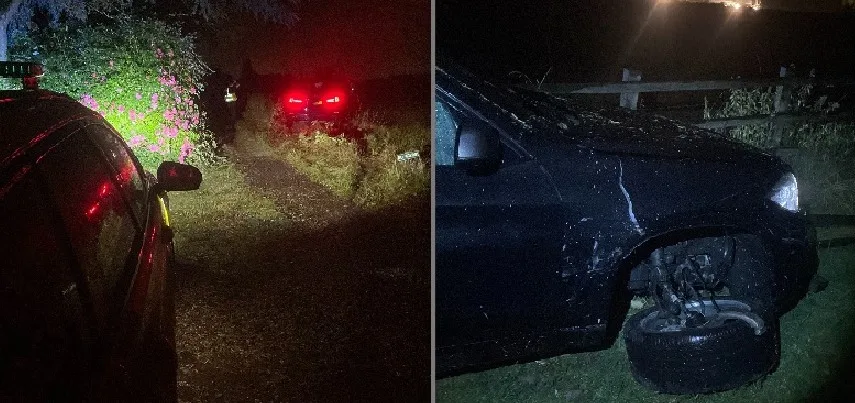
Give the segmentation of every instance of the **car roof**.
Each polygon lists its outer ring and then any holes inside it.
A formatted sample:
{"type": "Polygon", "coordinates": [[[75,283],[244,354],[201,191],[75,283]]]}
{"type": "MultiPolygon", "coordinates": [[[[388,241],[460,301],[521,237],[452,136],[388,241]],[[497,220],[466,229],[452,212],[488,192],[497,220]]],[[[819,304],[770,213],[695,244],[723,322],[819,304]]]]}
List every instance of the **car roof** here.
{"type": "Polygon", "coordinates": [[[292,87],[313,87],[319,83],[323,87],[350,87],[350,81],[342,79],[324,79],[320,78],[318,79],[304,79],[292,80],[288,82],[288,85],[292,87]]]}
{"type": "Polygon", "coordinates": [[[86,118],[99,120],[101,116],[64,94],[43,90],[5,90],[0,92],[0,172],[17,158],[23,155],[55,130],[72,121],[86,118]]]}

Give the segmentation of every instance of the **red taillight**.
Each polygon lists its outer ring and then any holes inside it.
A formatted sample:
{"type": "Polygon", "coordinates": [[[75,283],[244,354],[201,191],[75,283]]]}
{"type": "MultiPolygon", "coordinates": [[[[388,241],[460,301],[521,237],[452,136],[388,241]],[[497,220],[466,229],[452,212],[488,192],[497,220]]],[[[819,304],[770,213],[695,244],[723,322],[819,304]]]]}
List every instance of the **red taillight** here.
{"type": "Polygon", "coordinates": [[[290,92],[284,97],[285,103],[285,107],[288,112],[296,112],[300,111],[305,108],[308,102],[308,97],[305,93],[299,92],[290,92]]]}
{"type": "Polygon", "coordinates": [[[343,108],[345,97],[343,93],[339,91],[332,91],[327,93],[326,93],[324,97],[322,98],[325,109],[329,111],[336,112],[343,108]]]}

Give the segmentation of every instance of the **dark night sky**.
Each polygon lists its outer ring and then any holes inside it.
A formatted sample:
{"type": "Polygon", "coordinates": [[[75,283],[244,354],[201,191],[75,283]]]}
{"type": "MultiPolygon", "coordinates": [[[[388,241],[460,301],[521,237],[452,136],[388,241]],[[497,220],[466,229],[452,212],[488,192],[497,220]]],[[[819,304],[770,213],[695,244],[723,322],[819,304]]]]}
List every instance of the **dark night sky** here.
{"type": "Polygon", "coordinates": [[[765,7],[774,8],[778,8],[788,10],[827,12],[839,11],[842,4],[842,0],[763,0],[762,3],[765,7]]]}
{"type": "Polygon", "coordinates": [[[260,22],[247,15],[237,15],[228,25],[200,38],[199,49],[213,67],[220,67],[238,76],[245,59],[251,59],[255,70],[261,74],[275,73],[310,74],[317,70],[333,68],[356,80],[407,74],[423,74],[430,71],[430,33],[431,25],[430,0],[306,0],[299,10],[300,21],[291,27],[260,22]]]}
{"type": "MultiPolygon", "coordinates": [[[[556,81],[617,80],[622,66],[640,70],[647,79],[690,79],[774,76],[780,66],[793,64],[804,73],[814,67],[824,75],[852,75],[855,64],[855,13],[804,13],[767,10],[736,15],[721,5],[673,4],[654,8],[649,0],[586,0],[572,1],[547,0],[536,3],[513,1],[437,0],[437,51],[484,75],[506,77],[511,70],[521,70],[533,78],[539,78],[551,67],[549,79],[556,81]]],[[[824,0],[816,0],[811,7],[817,10],[824,0]]],[[[781,6],[788,0],[777,0],[781,6]]]]}

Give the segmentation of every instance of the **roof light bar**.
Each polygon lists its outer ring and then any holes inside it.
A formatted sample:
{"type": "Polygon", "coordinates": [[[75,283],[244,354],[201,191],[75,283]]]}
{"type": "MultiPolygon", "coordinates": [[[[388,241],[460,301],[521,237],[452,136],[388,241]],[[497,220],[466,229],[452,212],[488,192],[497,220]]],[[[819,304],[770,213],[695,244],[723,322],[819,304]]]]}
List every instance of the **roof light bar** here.
{"type": "Polygon", "coordinates": [[[0,78],[21,78],[23,87],[26,90],[31,90],[38,89],[38,79],[44,75],[44,69],[41,64],[29,62],[18,62],[0,61],[0,78]]]}
{"type": "Polygon", "coordinates": [[[0,61],[0,77],[7,78],[17,78],[40,77],[44,76],[44,69],[41,64],[29,62],[18,62],[0,61]]]}

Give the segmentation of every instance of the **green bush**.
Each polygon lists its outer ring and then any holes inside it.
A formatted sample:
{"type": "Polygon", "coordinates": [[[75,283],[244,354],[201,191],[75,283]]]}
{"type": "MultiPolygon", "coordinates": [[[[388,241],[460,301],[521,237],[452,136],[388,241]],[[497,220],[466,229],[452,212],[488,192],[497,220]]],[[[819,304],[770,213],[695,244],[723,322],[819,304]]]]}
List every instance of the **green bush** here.
{"type": "Polygon", "coordinates": [[[147,168],[152,168],[163,160],[178,160],[183,162],[202,139],[203,117],[199,108],[199,95],[202,89],[202,79],[209,69],[196,54],[192,37],[182,33],[178,28],[159,21],[120,19],[109,25],[61,25],[57,27],[35,30],[15,38],[10,53],[14,59],[41,62],[45,67],[46,73],[41,82],[42,88],[66,93],[91,109],[101,113],[123,136],[147,168]]]}

